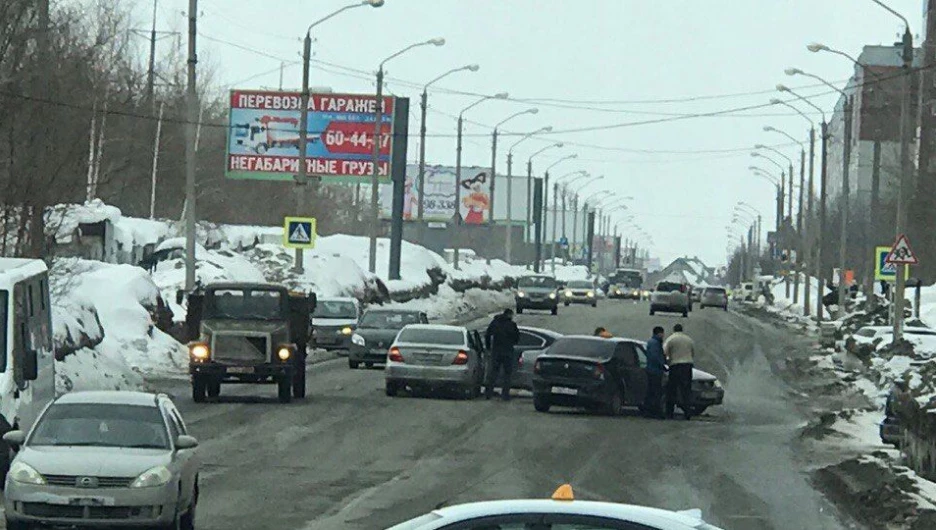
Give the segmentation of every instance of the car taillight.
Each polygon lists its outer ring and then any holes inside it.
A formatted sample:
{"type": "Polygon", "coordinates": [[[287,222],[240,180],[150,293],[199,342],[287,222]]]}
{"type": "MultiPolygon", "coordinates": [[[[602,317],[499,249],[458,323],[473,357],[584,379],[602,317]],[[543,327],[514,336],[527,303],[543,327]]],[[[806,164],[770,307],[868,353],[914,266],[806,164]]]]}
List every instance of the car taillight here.
{"type": "Polygon", "coordinates": [[[680,292],[684,293],[688,290],[687,289],[685,285],[681,285],[683,286],[680,286],[680,292]]]}
{"type": "Polygon", "coordinates": [[[537,361],[535,361],[533,369],[534,373],[540,373],[541,369],[541,363],[538,359],[537,361]]]}
{"type": "Polygon", "coordinates": [[[457,365],[464,365],[468,363],[469,357],[467,352],[463,351],[459,351],[455,357],[452,364],[457,365]]]}
{"type": "Polygon", "coordinates": [[[604,379],[605,369],[603,365],[601,364],[597,364],[594,369],[592,375],[597,379],[603,380],[604,379]]]}
{"type": "Polygon", "coordinates": [[[403,357],[398,347],[393,347],[389,349],[388,356],[389,360],[395,362],[404,362],[403,357]]]}

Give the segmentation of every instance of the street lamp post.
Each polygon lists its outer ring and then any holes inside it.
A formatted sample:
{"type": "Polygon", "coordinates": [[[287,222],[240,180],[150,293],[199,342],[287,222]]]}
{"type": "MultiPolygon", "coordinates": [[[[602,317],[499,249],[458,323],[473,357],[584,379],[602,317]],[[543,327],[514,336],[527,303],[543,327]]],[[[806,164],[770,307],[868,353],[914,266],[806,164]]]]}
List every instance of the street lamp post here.
{"type": "MultiPolygon", "coordinates": [[[[363,0],[345,6],[318,20],[309,25],[303,41],[303,61],[302,84],[300,99],[300,106],[299,141],[299,161],[297,174],[295,179],[299,189],[296,195],[297,201],[297,208],[296,215],[302,214],[301,210],[305,204],[305,186],[311,181],[307,175],[308,111],[310,95],[309,83],[312,40],[311,33],[313,28],[343,12],[359,7],[370,6],[377,8],[384,4],[384,0],[363,0]]],[[[294,269],[298,272],[302,272],[303,266],[303,249],[295,249],[294,269]]],[[[314,184],[318,183],[319,177],[311,179],[314,184]]]]}
{"type": "MultiPolygon", "coordinates": [[[[761,158],[770,162],[776,166],[780,171],[780,180],[783,181],[787,176],[787,169],[781,164],[767,155],[754,151],[751,156],[757,158],[761,158]]],[[[799,279],[798,266],[801,256],[797,256],[797,260],[793,265],[794,276],[792,289],[794,302],[798,300],[799,286],[799,279]]],[[[792,160],[781,153],[777,153],[787,159],[790,171],[789,175],[788,194],[788,200],[792,204],[792,191],[793,187],[792,174],[792,160]]],[[[790,298],[791,284],[788,273],[784,275],[785,293],[786,298],[790,298]]],[[[788,260],[792,260],[793,248],[793,243],[786,237],[786,248],[788,260]]],[[[792,224],[792,212],[790,215],[792,224]]]]}
{"type": "MultiPolygon", "coordinates": [[[[551,273],[555,274],[556,232],[556,224],[558,205],[558,178],[554,184],[553,197],[552,245],[550,249],[551,269],[551,273]]],[[[561,158],[548,167],[545,172],[544,179],[544,187],[543,191],[544,195],[542,209],[543,213],[541,217],[544,223],[548,220],[548,195],[550,170],[561,162],[577,158],[578,154],[571,154],[561,158]]],[[[544,240],[546,231],[544,225],[541,235],[544,240]]],[[[544,244],[541,240],[540,244],[544,244]]]]}
{"type": "MultiPolygon", "coordinates": [[[[817,244],[817,255],[815,268],[817,277],[818,287],[816,299],[816,315],[817,323],[821,323],[824,317],[823,292],[823,285],[824,273],[822,240],[826,229],[827,162],[827,155],[828,141],[830,137],[828,130],[828,122],[824,111],[809,100],[794,92],[780,83],[776,90],[783,92],[787,92],[819,112],[822,118],[820,131],[821,147],[820,195],[819,200],[819,216],[820,226],[816,236],[817,244]]],[[[809,198],[809,211],[813,213],[812,200],[812,182],[810,182],[808,200],[809,198]]],[[[787,106],[794,107],[788,103],[783,102],[787,106]]],[[[771,100],[772,103],[780,100],[771,100]]],[[[809,252],[809,245],[806,250],[809,252]]]]}
{"type": "MultiPolygon", "coordinates": [[[[506,216],[505,259],[508,264],[512,264],[512,202],[513,196],[512,192],[513,188],[512,168],[513,150],[522,142],[541,132],[550,132],[553,126],[547,126],[524,135],[519,139],[508,149],[507,164],[508,168],[507,181],[507,203],[506,216]]],[[[529,208],[529,203],[526,208],[529,208]]]]}
{"type": "Polygon", "coordinates": [[[425,149],[427,126],[426,128],[428,97],[427,90],[433,84],[455,73],[464,71],[477,72],[480,67],[476,64],[471,64],[463,67],[452,69],[438,76],[425,84],[421,96],[420,138],[419,169],[417,183],[418,202],[417,207],[417,217],[421,231],[423,230],[424,210],[424,206],[423,202],[424,196],[425,170],[425,149]]]}
{"type": "Polygon", "coordinates": [[[534,206],[532,202],[533,187],[532,164],[532,159],[549,149],[556,148],[561,148],[565,146],[561,141],[547,146],[534,153],[528,158],[527,171],[527,211],[526,242],[532,242],[532,223],[534,211],[534,206]]]}
{"type": "Polygon", "coordinates": [[[371,225],[369,247],[369,269],[370,273],[376,273],[377,240],[379,225],[379,161],[381,146],[383,142],[382,133],[383,111],[383,89],[384,67],[387,62],[413,49],[427,45],[442,46],[446,41],[442,38],[436,38],[429,40],[409,45],[380,62],[377,74],[375,115],[375,121],[373,139],[371,189],[371,206],[370,221],[371,225]]]}
{"type": "Polygon", "coordinates": [[[464,114],[472,108],[490,99],[506,99],[509,93],[499,93],[494,96],[484,96],[462,110],[459,114],[457,122],[456,176],[455,181],[455,197],[453,227],[453,267],[457,270],[459,266],[460,243],[462,218],[461,213],[461,163],[464,114]]]}
{"type": "Polygon", "coordinates": [[[785,202],[785,181],[756,166],[749,166],[748,169],[752,171],[754,175],[763,178],[768,181],[776,187],[775,227],[775,233],[779,236],[784,216],[783,206],[785,202]]]}
{"type": "MultiPolygon", "coordinates": [[[[495,125],[492,132],[491,168],[491,184],[490,188],[491,192],[490,202],[491,222],[493,224],[495,220],[494,210],[496,191],[496,173],[497,145],[499,129],[502,125],[511,120],[522,115],[530,114],[534,115],[538,113],[538,108],[531,108],[523,111],[517,112],[509,116],[495,125]]],[[[490,258],[487,263],[490,264],[490,258]]],[[[509,208],[509,200],[508,202],[508,210],[509,208]]],[[[509,222],[508,224],[508,232],[509,230],[509,222]]]]}

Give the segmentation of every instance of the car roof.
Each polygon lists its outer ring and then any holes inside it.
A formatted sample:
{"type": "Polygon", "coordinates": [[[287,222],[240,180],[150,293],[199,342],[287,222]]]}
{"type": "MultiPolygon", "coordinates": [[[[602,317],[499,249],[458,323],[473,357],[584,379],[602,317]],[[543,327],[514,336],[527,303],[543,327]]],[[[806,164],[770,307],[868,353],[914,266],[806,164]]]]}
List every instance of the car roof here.
{"type": "Polygon", "coordinates": [[[205,286],[205,290],[229,289],[234,290],[238,289],[271,290],[288,291],[285,287],[277,284],[260,282],[213,282],[205,286]]]}
{"type": "Polygon", "coordinates": [[[418,329],[441,330],[467,331],[464,326],[445,325],[437,324],[408,324],[402,329],[418,329]]]}
{"type": "Polygon", "coordinates": [[[358,300],[352,297],[322,297],[317,299],[318,302],[351,302],[357,304],[358,300]]]}
{"type": "Polygon", "coordinates": [[[564,335],[555,331],[547,329],[528,326],[518,326],[518,330],[525,331],[541,334],[556,338],[563,337],[564,335]]]}
{"type": "Polygon", "coordinates": [[[544,278],[555,279],[555,277],[551,275],[545,274],[528,274],[520,277],[520,279],[529,278],[544,278]]]}
{"type": "Polygon", "coordinates": [[[577,334],[579,335],[562,335],[561,339],[582,339],[594,341],[610,341],[618,343],[624,343],[643,344],[641,341],[625,337],[612,337],[608,338],[598,337],[591,335],[577,334]]]}
{"type": "Polygon", "coordinates": [[[701,527],[705,522],[688,514],[641,506],[591,501],[558,501],[542,499],[519,499],[515,500],[485,501],[440,508],[432,512],[442,517],[437,523],[446,524],[486,516],[531,513],[566,514],[575,515],[590,515],[626,521],[649,526],[673,529],[691,529],[701,527]]]}
{"type": "Polygon", "coordinates": [[[368,308],[364,311],[367,313],[383,313],[406,314],[418,314],[425,312],[421,310],[411,309],[397,308],[377,307],[372,308],[368,308]]]}
{"type": "Polygon", "coordinates": [[[56,404],[104,404],[117,405],[156,406],[158,396],[152,393],[133,391],[77,391],[64,394],[55,401],[56,404]]]}

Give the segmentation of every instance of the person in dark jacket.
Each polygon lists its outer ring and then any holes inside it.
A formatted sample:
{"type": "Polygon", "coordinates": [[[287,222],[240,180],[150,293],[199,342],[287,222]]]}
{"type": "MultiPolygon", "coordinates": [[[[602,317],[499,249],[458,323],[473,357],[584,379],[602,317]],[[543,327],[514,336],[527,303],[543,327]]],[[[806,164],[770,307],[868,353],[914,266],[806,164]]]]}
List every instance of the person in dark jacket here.
{"type": "Polygon", "coordinates": [[[664,412],[661,407],[663,391],[662,383],[663,375],[666,370],[663,342],[665,332],[663,327],[657,326],[652,329],[653,335],[647,343],[646,348],[647,365],[645,369],[647,377],[647,389],[642,410],[646,416],[660,419],[664,419],[664,412]]]}
{"type": "Polygon", "coordinates": [[[510,399],[511,378],[518,361],[514,348],[519,341],[519,330],[513,319],[513,311],[508,308],[503,313],[496,316],[488,326],[485,336],[486,347],[490,354],[491,358],[485,390],[485,399],[491,399],[499,375],[503,370],[502,397],[505,401],[510,399]]]}

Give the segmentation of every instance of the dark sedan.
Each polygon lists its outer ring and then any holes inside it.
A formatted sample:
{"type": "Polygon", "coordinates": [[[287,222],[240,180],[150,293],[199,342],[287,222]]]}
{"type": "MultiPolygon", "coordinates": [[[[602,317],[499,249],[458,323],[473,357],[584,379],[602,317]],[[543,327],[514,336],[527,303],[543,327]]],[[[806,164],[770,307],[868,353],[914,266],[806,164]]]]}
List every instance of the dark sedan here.
{"type": "MultiPolygon", "coordinates": [[[[552,406],[580,407],[613,415],[621,414],[625,407],[639,406],[643,403],[647,387],[647,380],[645,372],[646,354],[643,345],[635,340],[618,338],[606,339],[587,336],[565,336],[557,340],[544,354],[539,356],[534,365],[533,385],[534,405],[537,411],[548,412],[552,406]]],[[[691,406],[694,414],[699,414],[709,406],[721,404],[724,394],[722,387],[714,376],[700,370],[693,370],[693,377],[691,406]]]]}
{"type": "Polygon", "coordinates": [[[352,335],[348,358],[349,367],[356,370],[362,362],[369,369],[375,364],[386,364],[388,350],[401,329],[408,324],[429,324],[427,314],[422,311],[381,308],[375,308],[366,310],[359,323],[356,332],[352,335]]]}

